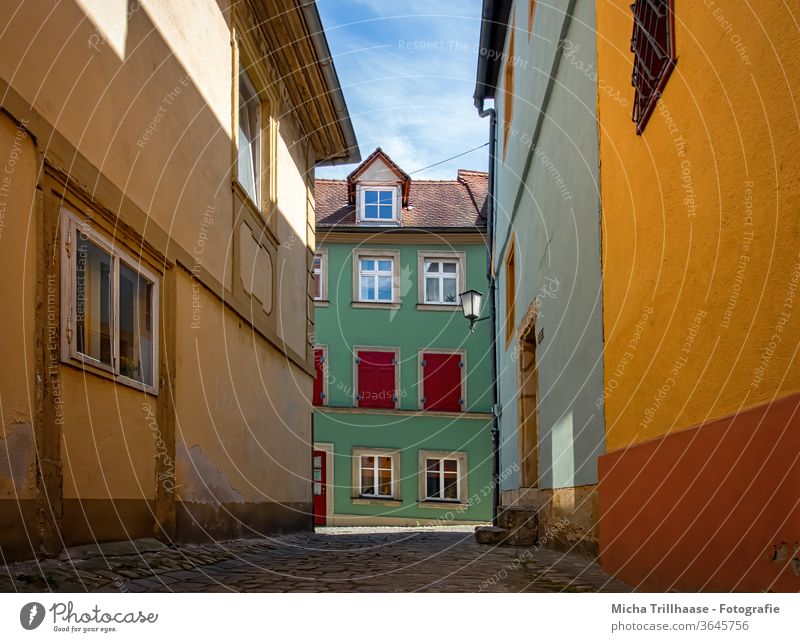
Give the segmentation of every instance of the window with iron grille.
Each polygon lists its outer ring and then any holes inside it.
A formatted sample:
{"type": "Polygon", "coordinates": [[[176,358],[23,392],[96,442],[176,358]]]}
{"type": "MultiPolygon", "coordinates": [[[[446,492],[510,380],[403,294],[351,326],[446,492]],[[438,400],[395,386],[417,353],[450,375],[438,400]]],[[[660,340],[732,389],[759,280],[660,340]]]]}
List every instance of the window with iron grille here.
{"type": "Polygon", "coordinates": [[[676,61],[675,52],[673,9],[673,0],[637,0],[631,5],[634,15],[634,22],[631,49],[634,54],[634,63],[632,81],[635,91],[633,111],[633,119],[637,127],[637,134],[641,134],[662,92],[676,61]]]}

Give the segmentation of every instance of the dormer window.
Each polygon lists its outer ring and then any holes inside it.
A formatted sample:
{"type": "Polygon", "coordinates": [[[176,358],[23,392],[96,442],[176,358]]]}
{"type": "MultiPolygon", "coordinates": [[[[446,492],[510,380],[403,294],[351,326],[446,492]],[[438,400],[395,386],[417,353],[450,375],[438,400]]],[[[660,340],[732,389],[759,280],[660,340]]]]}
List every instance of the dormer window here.
{"type": "Polygon", "coordinates": [[[355,210],[356,224],[378,226],[402,225],[403,208],[409,207],[409,196],[411,188],[411,178],[386,155],[381,149],[377,148],[367,159],[347,176],[347,185],[348,205],[355,210]]]}
{"type": "Polygon", "coordinates": [[[362,199],[361,220],[365,222],[388,223],[397,221],[395,202],[395,190],[391,188],[366,188],[362,190],[362,199]]]}

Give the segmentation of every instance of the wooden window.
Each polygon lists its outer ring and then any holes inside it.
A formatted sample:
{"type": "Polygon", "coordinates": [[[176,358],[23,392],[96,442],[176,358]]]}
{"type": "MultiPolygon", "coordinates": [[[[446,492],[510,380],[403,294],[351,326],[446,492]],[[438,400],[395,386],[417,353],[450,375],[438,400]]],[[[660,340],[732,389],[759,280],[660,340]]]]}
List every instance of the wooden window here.
{"type": "Polygon", "coordinates": [[[392,257],[360,257],[359,262],[359,302],[372,302],[391,303],[393,299],[394,288],[393,281],[394,269],[392,257]]]}
{"type": "Polygon", "coordinates": [[[366,350],[357,350],[356,355],[356,367],[357,389],[356,399],[358,407],[392,409],[398,407],[397,380],[398,359],[396,351],[366,350]]]}
{"type": "Polygon", "coordinates": [[[508,146],[509,135],[512,127],[513,115],[514,93],[514,87],[515,33],[515,28],[513,22],[509,30],[510,36],[509,48],[504,67],[503,104],[503,158],[505,159],[508,146]]]}
{"type": "Polygon", "coordinates": [[[353,269],[352,286],[353,292],[352,307],[357,308],[374,308],[399,309],[401,305],[400,298],[400,250],[374,248],[366,245],[353,249],[353,269]]]}
{"type": "Polygon", "coordinates": [[[376,452],[361,454],[359,463],[360,471],[360,479],[359,496],[366,497],[385,498],[389,499],[393,498],[394,480],[395,474],[392,456],[376,452]]]}
{"type": "Polygon", "coordinates": [[[384,505],[388,502],[398,506],[400,502],[400,450],[391,448],[355,447],[352,450],[352,500],[354,504],[366,504],[375,503],[384,505]]]}
{"type": "Polygon", "coordinates": [[[446,502],[460,503],[466,506],[468,495],[467,452],[431,451],[419,450],[419,487],[418,494],[420,506],[435,507],[437,503],[446,502]]]}
{"type": "Polygon", "coordinates": [[[327,388],[326,381],[328,370],[326,349],[322,347],[316,347],[314,351],[315,379],[314,381],[312,402],[314,406],[323,406],[327,405],[327,388]]]}
{"type": "Polygon", "coordinates": [[[421,355],[421,370],[422,374],[421,399],[422,410],[437,411],[460,412],[465,406],[464,391],[465,356],[460,352],[452,353],[423,351],[421,355]]]}
{"type": "Polygon", "coordinates": [[[459,281],[459,262],[454,260],[439,260],[429,259],[424,261],[425,282],[424,287],[424,303],[431,304],[458,305],[459,281]]]}
{"type": "Polygon", "coordinates": [[[635,91],[633,110],[633,119],[637,127],[637,133],[641,134],[663,90],[676,61],[675,54],[674,27],[673,0],[636,0],[632,6],[634,21],[631,49],[634,54],[632,81],[635,91]]]}
{"type": "Polygon", "coordinates": [[[62,240],[62,268],[63,360],[82,363],[110,373],[120,382],[152,393],[157,393],[158,349],[158,279],[156,275],[93,229],[89,224],[62,210],[61,226],[62,240]]]}
{"type": "Polygon", "coordinates": [[[370,188],[362,190],[361,195],[362,200],[361,207],[361,220],[367,222],[380,223],[397,222],[396,191],[394,188],[386,188],[370,188]]]}
{"type": "Polygon", "coordinates": [[[240,65],[238,88],[237,175],[237,180],[247,195],[260,211],[262,206],[261,195],[261,170],[262,156],[261,119],[262,105],[254,86],[244,67],[240,65]]]}
{"type": "Polygon", "coordinates": [[[417,256],[418,290],[418,310],[438,310],[451,311],[459,306],[459,293],[466,289],[466,256],[465,252],[432,250],[418,250],[417,256]]]}
{"type": "Polygon", "coordinates": [[[516,296],[515,257],[515,243],[513,236],[508,248],[505,262],[505,335],[507,348],[514,334],[516,314],[515,308],[516,296]]]}
{"type": "Polygon", "coordinates": [[[425,489],[426,487],[425,499],[429,501],[459,501],[460,496],[459,487],[459,463],[458,459],[440,458],[426,458],[425,474],[426,478],[425,489]]]}
{"type": "Polygon", "coordinates": [[[314,255],[313,264],[313,296],[315,300],[325,300],[325,294],[323,284],[323,278],[324,262],[323,255],[319,253],[314,255]]]}

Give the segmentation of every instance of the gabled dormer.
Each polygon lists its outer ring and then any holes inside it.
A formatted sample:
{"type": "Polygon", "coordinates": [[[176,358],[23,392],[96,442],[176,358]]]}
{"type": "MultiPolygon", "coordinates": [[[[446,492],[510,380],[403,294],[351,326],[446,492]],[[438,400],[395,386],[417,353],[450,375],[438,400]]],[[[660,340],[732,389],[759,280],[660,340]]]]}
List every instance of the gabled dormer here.
{"type": "Polygon", "coordinates": [[[379,147],[347,177],[349,205],[354,206],[356,225],[402,225],[402,213],[404,208],[408,206],[408,200],[411,184],[411,178],[383,152],[379,147]]]}

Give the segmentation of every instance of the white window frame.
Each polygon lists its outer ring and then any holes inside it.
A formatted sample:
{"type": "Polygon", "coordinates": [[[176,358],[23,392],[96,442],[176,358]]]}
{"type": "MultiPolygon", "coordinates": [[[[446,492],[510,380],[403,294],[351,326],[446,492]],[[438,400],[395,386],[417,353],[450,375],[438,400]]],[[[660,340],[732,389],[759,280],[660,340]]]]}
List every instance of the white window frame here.
{"type": "Polygon", "coordinates": [[[323,304],[329,302],[327,272],[327,264],[328,260],[327,253],[327,248],[318,248],[312,259],[312,285],[313,283],[313,277],[319,273],[320,283],[320,297],[313,297],[316,304],[323,304]],[[320,265],[319,272],[317,270],[314,266],[314,262],[318,256],[320,259],[320,265]]]}
{"type": "Polygon", "coordinates": [[[359,191],[359,222],[379,225],[396,224],[399,222],[398,193],[398,188],[393,185],[371,185],[361,187],[359,191]],[[391,205],[392,211],[392,215],[391,219],[371,218],[366,217],[366,194],[369,192],[390,192],[392,196],[392,201],[391,205]]]}
{"type": "MultiPolygon", "coordinates": [[[[443,504],[452,505],[467,505],[468,491],[467,485],[468,467],[468,457],[466,452],[433,451],[419,450],[419,506],[439,507],[443,504]],[[427,495],[427,459],[443,460],[448,459],[457,461],[457,499],[432,498],[427,495]]],[[[440,495],[443,488],[443,468],[440,463],[440,495]]]]}
{"type": "MultiPolygon", "coordinates": [[[[452,312],[460,307],[459,294],[466,289],[466,253],[461,251],[441,251],[434,249],[430,250],[418,250],[417,270],[418,276],[418,301],[417,310],[435,310],[452,312]],[[428,261],[451,262],[456,262],[456,301],[452,303],[428,302],[426,298],[426,277],[425,266],[428,261]]],[[[440,279],[440,293],[443,292],[440,279]]]]}
{"type": "Polygon", "coordinates": [[[394,461],[390,455],[382,454],[376,454],[372,455],[361,455],[359,459],[359,496],[377,499],[389,499],[393,498],[393,492],[387,495],[379,494],[379,471],[384,470],[379,465],[381,459],[388,459],[390,466],[389,470],[390,474],[390,490],[393,488],[395,479],[394,461]],[[364,492],[363,475],[365,468],[363,462],[364,457],[373,457],[373,465],[371,470],[374,480],[373,484],[375,491],[374,493],[368,493],[364,492]]]}
{"type": "Polygon", "coordinates": [[[394,257],[386,256],[360,255],[358,258],[358,301],[366,303],[377,303],[390,304],[394,302],[395,297],[394,293],[395,287],[395,272],[394,257]],[[380,277],[386,277],[387,275],[391,280],[390,300],[384,300],[379,298],[379,285],[380,277]],[[365,298],[362,288],[361,279],[365,276],[372,277],[376,298],[373,299],[365,298]],[[363,270],[361,263],[368,260],[375,261],[375,270],[363,270]],[[388,271],[379,269],[378,265],[380,261],[389,261],[391,265],[388,271]]]}
{"type": "Polygon", "coordinates": [[[374,308],[397,309],[401,308],[400,297],[400,250],[373,248],[365,244],[352,250],[352,308],[374,308]],[[360,258],[375,258],[385,259],[389,258],[393,259],[392,302],[376,301],[361,301],[360,296],[360,258]]]}
{"type": "Polygon", "coordinates": [[[374,503],[383,504],[387,502],[398,505],[400,501],[400,451],[392,448],[379,448],[357,447],[352,450],[353,495],[352,500],[354,504],[365,503],[374,503]],[[361,462],[361,456],[386,457],[391,458],[392,472],[391,483],[392,495],[362,495],[361,462]]]}
{"type": "Polygon", "coordinates": [[[243,64],[240,61],[237,85],[237,107],[236,116],[237,120],[235,133],[237,154],[236,159],[236,179],[244,194],[251,200],[258,210],[262,212],[262,150],[263,146],[262,135],[263,126],[262,119],[262,100],[243,64]],[[243,81],[246,89],[256,98],[245,107],[249,114],[252,109],[255,113],[255,135],[248,145],[253,160],[254,184],[255,194],[250,193],[241,179],[242,169],[239,165],[241,139],[239,135],[242,101],[242,85],[243,81]]]}
{"type": "Polygon", "coordinates": [[[92,228],[88,222],[62,208],[60,224],[61,230],[61,311],[62,317],[61,330],[62,362],[85,366],[109,373],[118,382],[154,395],[158,395],[159,369],[159,333],[160,315],[159,304],[160,278],[154,273],[92,228]],[[110,365],[77,351],[77,330],[76,326],[77,292],[75,285],[77,274],[77,259],[76,246],[79,233],[112,257],[112,288],[113,314],[111,344],[112,357],[110,365]],[[152,383],[139,382],[120,373],[119,344],[120,333],[119,324],[119,286],[120,262],[152,283],[152,383]]]}
{"type": "Polygon", "coordinates": [[[424,273],[423,280],[423,295],[425,304],[446,305],[457,306],[459,303],[458,299],[459,289],[459,261],[450,259],[427,258],[423,260],[423,269],[424,273]],[[440,299],[433,301],[427,298],[427,279],[434,279],[438,280],[439,286],[440,299]],[[455,299],[451,302],[443,301],[443,284],[445,280],[455,280],[455,299]],[[445,273],[442,266],[446,263],[455,265],[455,272],[453,273],[445,273]],[[438,263],[440,267],[439,271],[433,274],[428,271],[428,265],[432,263],[438,263]],[[450,274],[454,274],[454,276],[449,276],[450,274]]]}

